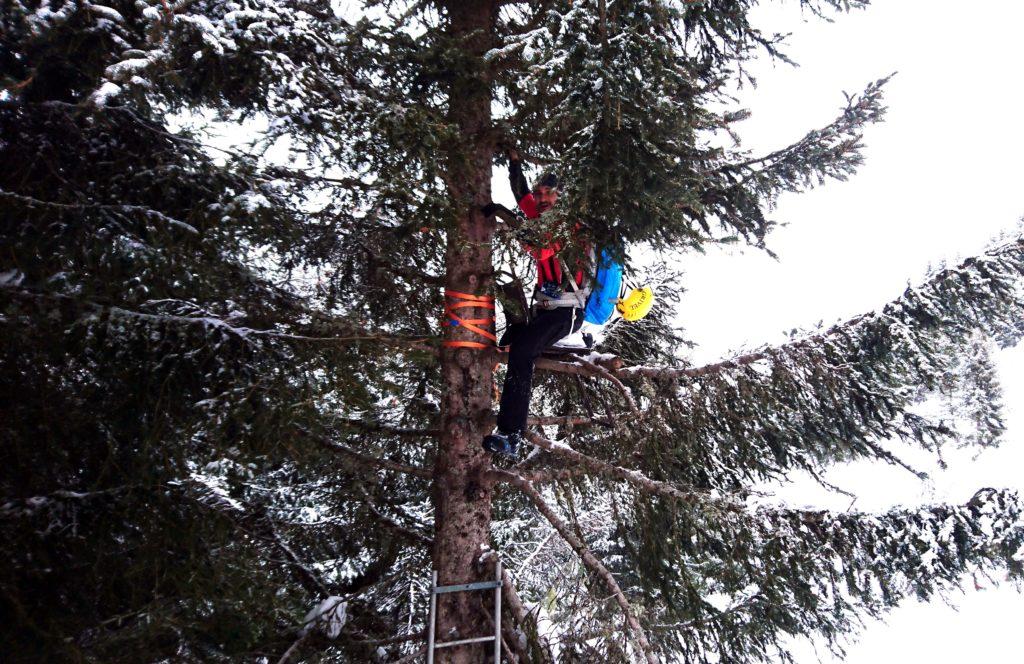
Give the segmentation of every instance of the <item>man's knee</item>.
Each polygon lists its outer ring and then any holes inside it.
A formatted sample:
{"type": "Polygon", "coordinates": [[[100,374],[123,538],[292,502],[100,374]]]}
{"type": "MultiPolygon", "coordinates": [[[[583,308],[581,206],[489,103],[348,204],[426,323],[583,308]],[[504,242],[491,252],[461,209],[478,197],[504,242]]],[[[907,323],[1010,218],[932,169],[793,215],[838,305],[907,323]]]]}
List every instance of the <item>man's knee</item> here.
{"type": "Polygon", "coordinates": [[[542,349],[535,344],[531,343],[513,343],[509,349],[509,355],[508,362],[510,366],[520,367],[532,364],[539,355],[542,349]]]}

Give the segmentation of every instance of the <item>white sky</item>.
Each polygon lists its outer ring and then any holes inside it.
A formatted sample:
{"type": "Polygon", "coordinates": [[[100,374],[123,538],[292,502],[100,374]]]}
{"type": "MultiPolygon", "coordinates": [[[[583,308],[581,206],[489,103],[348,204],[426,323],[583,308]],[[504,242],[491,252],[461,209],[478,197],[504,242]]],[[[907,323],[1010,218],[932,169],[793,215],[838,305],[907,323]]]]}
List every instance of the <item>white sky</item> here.
{"type": "MultiPolygon", "coordinates": [[[[769,237],[779,262],[753,251],[690,256],[680,319],[699,346],[696,361],[712,361],[745,347],[782,342],[785,330],[848,318],[877,307],[899,295],[909,282],[920,282],[929,266],[977,254],[999,231],[1013,231],[1024,212],[1023,178],[1024,52],[1024,5],[1011,1],[879,0],[876,5],[826,24],[812,17],[804,24],[795,1],[757,10],[757,24],[792,33],[788,52],[802,67],[757,65],[759,88],[742,92],[753,117],[738,127],[746,145],[760,154],[790,143],[833,118],[843,103],[842,91],[859,92],[868,81],[899,71],[886,88],[887,120],[866,130],[866,163],[848,183],[833,182],[808,193],[783,197],[773,218],[790,223],[769,237]]],[[[907,605],[892,612],[885,623],[871,623],[848,651],[849,664],[878,664],[888,662],[1022,662],[1018,624],[1024,615],[1024,598],[1008,585],[995,589],[988,579],[978,578],[983,590],[970,589],[956,600],[959,612],[941,603],[907,605]]],[[[1014,487],[1022,491],[1024,412],[1014,407],[1024,398],[1024,346],[1000,353],[999,360],[1009,427],[1003,448],[979,455],[948,452],[951,470],[942,473],[925,454],[902,453],[933,476],[930,482],[919,482],[907,472],[875,464],[854,464],[835,469],[828,479],[860,496],[854,509],[870,510],[943,501],[965,502],[979,487],[1014,487]]],[[[850,502],[801,484],[779,492],[789,502],[845,509],[850,502]]],[[[800,647],[799,663],[819,661],[812,649],[800,647]]]]}

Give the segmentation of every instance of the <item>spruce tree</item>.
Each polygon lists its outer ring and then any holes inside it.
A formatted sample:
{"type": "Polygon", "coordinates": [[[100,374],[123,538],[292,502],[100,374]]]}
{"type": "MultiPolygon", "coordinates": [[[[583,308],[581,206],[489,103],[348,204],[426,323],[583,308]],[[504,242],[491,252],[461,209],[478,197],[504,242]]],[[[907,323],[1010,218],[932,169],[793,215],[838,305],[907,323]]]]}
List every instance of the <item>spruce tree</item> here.
{"type": "MultiPolygon", "coordinates": [[[[781,39],[750,23],[753,0],[365,2],[357,10],[306,0],[12,0],[0,13],[0,255],[4,564],[0,577],[5,657],[17,661],[412,661],[422,656],[431,568],[445,585],[488,578],[498,557],[505,563],[504,649],[509,662],[767,662],[787,659],[787,635],[813,636],[838,652],[843,635],[908,598],[941,595],[974,570],[1003,570],[1015,581],[1023,574],[1024,516],[1016,494],[982,487],[968,503],[863,514],[781,508],[757,501],[756,485],[856,458],[899,464],[888,442],[897,438],[937,450],[946,440],[992,446],[1004,430],[985,338],[1007,347],[1021,338],[1024,239],[1012,240],[932,276],[876,311],[708,366],[688,365],[669,305],[637,327],[616,329],[598,354],[545,356],[533,406],[533,454],[515,466],[497,467],[478,444],[491,427],[503,356],[494,348],[445,345],[486,339],[442,312],[463,293],[489,297],[523,272],[518,238],[481,213],[508,147],[561,174],[566,193],[548,219],[554,231],[579,224],[587,240],[623,256],[641,247],[684,255],[715,243],[743,242],[770,252],[771,208],[778,195],[849,177],[861,163],[864,126],[882,119],[884,78],[847,98],[834,121],[767,155],[750,154],[728,140],[743,114],[729,94],[754,56],[787,60],[781,39]],[[965,432],[914,408],[932,399],[975,429],[965,432]],[[216,142],[216,129],[231,129],[237,140],[216,142]]],[[[491,633],[486,600],[463,593],[439,601],[436,629],[445,640],[491,633]]],[[[802,0],[799,4],[825,21],[866,1],[802,0]]],[[[440,650],[438,662],[478,662],[489,645],[440,650]]],[[[665,272],[660,295],[670,305],[679,281],[665,272]]],[[[457,310],[464,319],[490,316],[482,307],[457,310]]]]}

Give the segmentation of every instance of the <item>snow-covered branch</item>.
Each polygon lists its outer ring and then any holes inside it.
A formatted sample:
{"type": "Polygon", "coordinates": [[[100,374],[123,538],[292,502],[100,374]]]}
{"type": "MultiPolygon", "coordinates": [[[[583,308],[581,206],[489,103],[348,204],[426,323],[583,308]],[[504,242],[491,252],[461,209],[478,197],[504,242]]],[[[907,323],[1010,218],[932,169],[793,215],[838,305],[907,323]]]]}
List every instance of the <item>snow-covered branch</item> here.
{"type": "Polygon", "coordinates": [[[295,579],[314,597],[328,596],[328,585],[311,567],[307,562],[303,561],[289,544],[281,537],[265,509],[260,507],[244,504],[233,498],[229,498],[217,487],[212,487],[199,478],[195,478],[184,484],[194,490],[199,503],[224,515],[236,523],[238,527],[267,542],[283,556],[286,567],[291,571],[295,579]]]}
{"type": "Polygon", "coordinates": [[[193,316],[162,313],[148,313],[95,302],[57,293],[43,293],[16,287],[0,281],[0,292],[14,298],[25,300],[47,300],[69,304],[97,316],[107,316],[113,319],[127,319],[154,325],[174,324],[197,327],[220,332],[243,341],[265,339],[323,345],[349,345],[369,342],[418,350],[433,351],[433,338],[429,336],[411,336],[379,334],[361,331],[341,336],[318,336],[271,329],[259,329],[238,325],[227,319],[209,315],[193,316]]]}
{"type": "Polygon", "coordinates": [[[861,153],[862,145],[861,140],[865,125],[883,120],[885,108],[882,104],[882,89],[892,75],[868,84],[862,95],[847,96],[847,104],[838,118],[823,128],[811,131],[794,144],[761,157],[719,167],[719,172],[729,175],[738,174],[740,184],[752,183],[758,190],[771,197],[781,190],[796,190],[823,183],[828,176],[844,181],[863,160],[861,153]]]}
{"type": "Polygon", "coordinates": [[[132,204],[108,204],[87,202],[75,203],[64,203],[52,201],[47,201],[24,195],[11,192],[0,189],[0,197],[15,201],[29,208],[35,208],[40,207],[61,210],[95,210],[136,214],[148,219],[159,221],[169,227],[186,232],[191,235],[200,235],[199,230],[192,225],[174,218],[164,213],[149,207],[132,204]]]}

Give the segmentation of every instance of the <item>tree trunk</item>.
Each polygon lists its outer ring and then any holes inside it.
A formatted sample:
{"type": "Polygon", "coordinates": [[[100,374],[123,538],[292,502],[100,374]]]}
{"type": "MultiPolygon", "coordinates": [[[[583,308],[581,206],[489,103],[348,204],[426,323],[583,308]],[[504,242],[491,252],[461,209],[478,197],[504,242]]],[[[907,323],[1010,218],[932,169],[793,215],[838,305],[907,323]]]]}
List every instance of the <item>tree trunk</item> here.
{"type": "MultiPolygon", "coordinates": [[[[494,349],[444,348],[441,357],[444,386],[442,401],[443,426],[434,471],[435,544],[432,557],[442,585],[482,580],[476,562],[490,541],[492,485],[483,478],[492,461],[479,444],[492,425],[492,382],[496,355],[494,349]]],[[[459,41],[464,55],[453,69],[454,76],[449,93],[449,118],[460,130],[461,141],[451,147],[447,169],[449,191],[458,214],[457,225],[448,238],[445,285],[449,290],[477,295],[494,295],[491,241],[495,222],[484,218],[479,209],[491,201],[490,186],[494,145],[489,133],[491,118],[491,90],[481,55],[490,47],[498,6],[493,0],[457,2],[453,0],[447,7],[450,36],[459,41]]],[[[484,636],[492,632],[485,607],[491,605],[489,592],[441,594],[437,609],[437,640],[484,636]]],[[[479,664],[490,647],[476,645],[439,650],[435,661],[454,664],[479,664]]],[[[460,326],[446,328],[448,339],[488,343],[486,339],[460,326]]],[[[459,309],[463,318],[483,318],[493,313],[485,309],[459,309]]]]}

